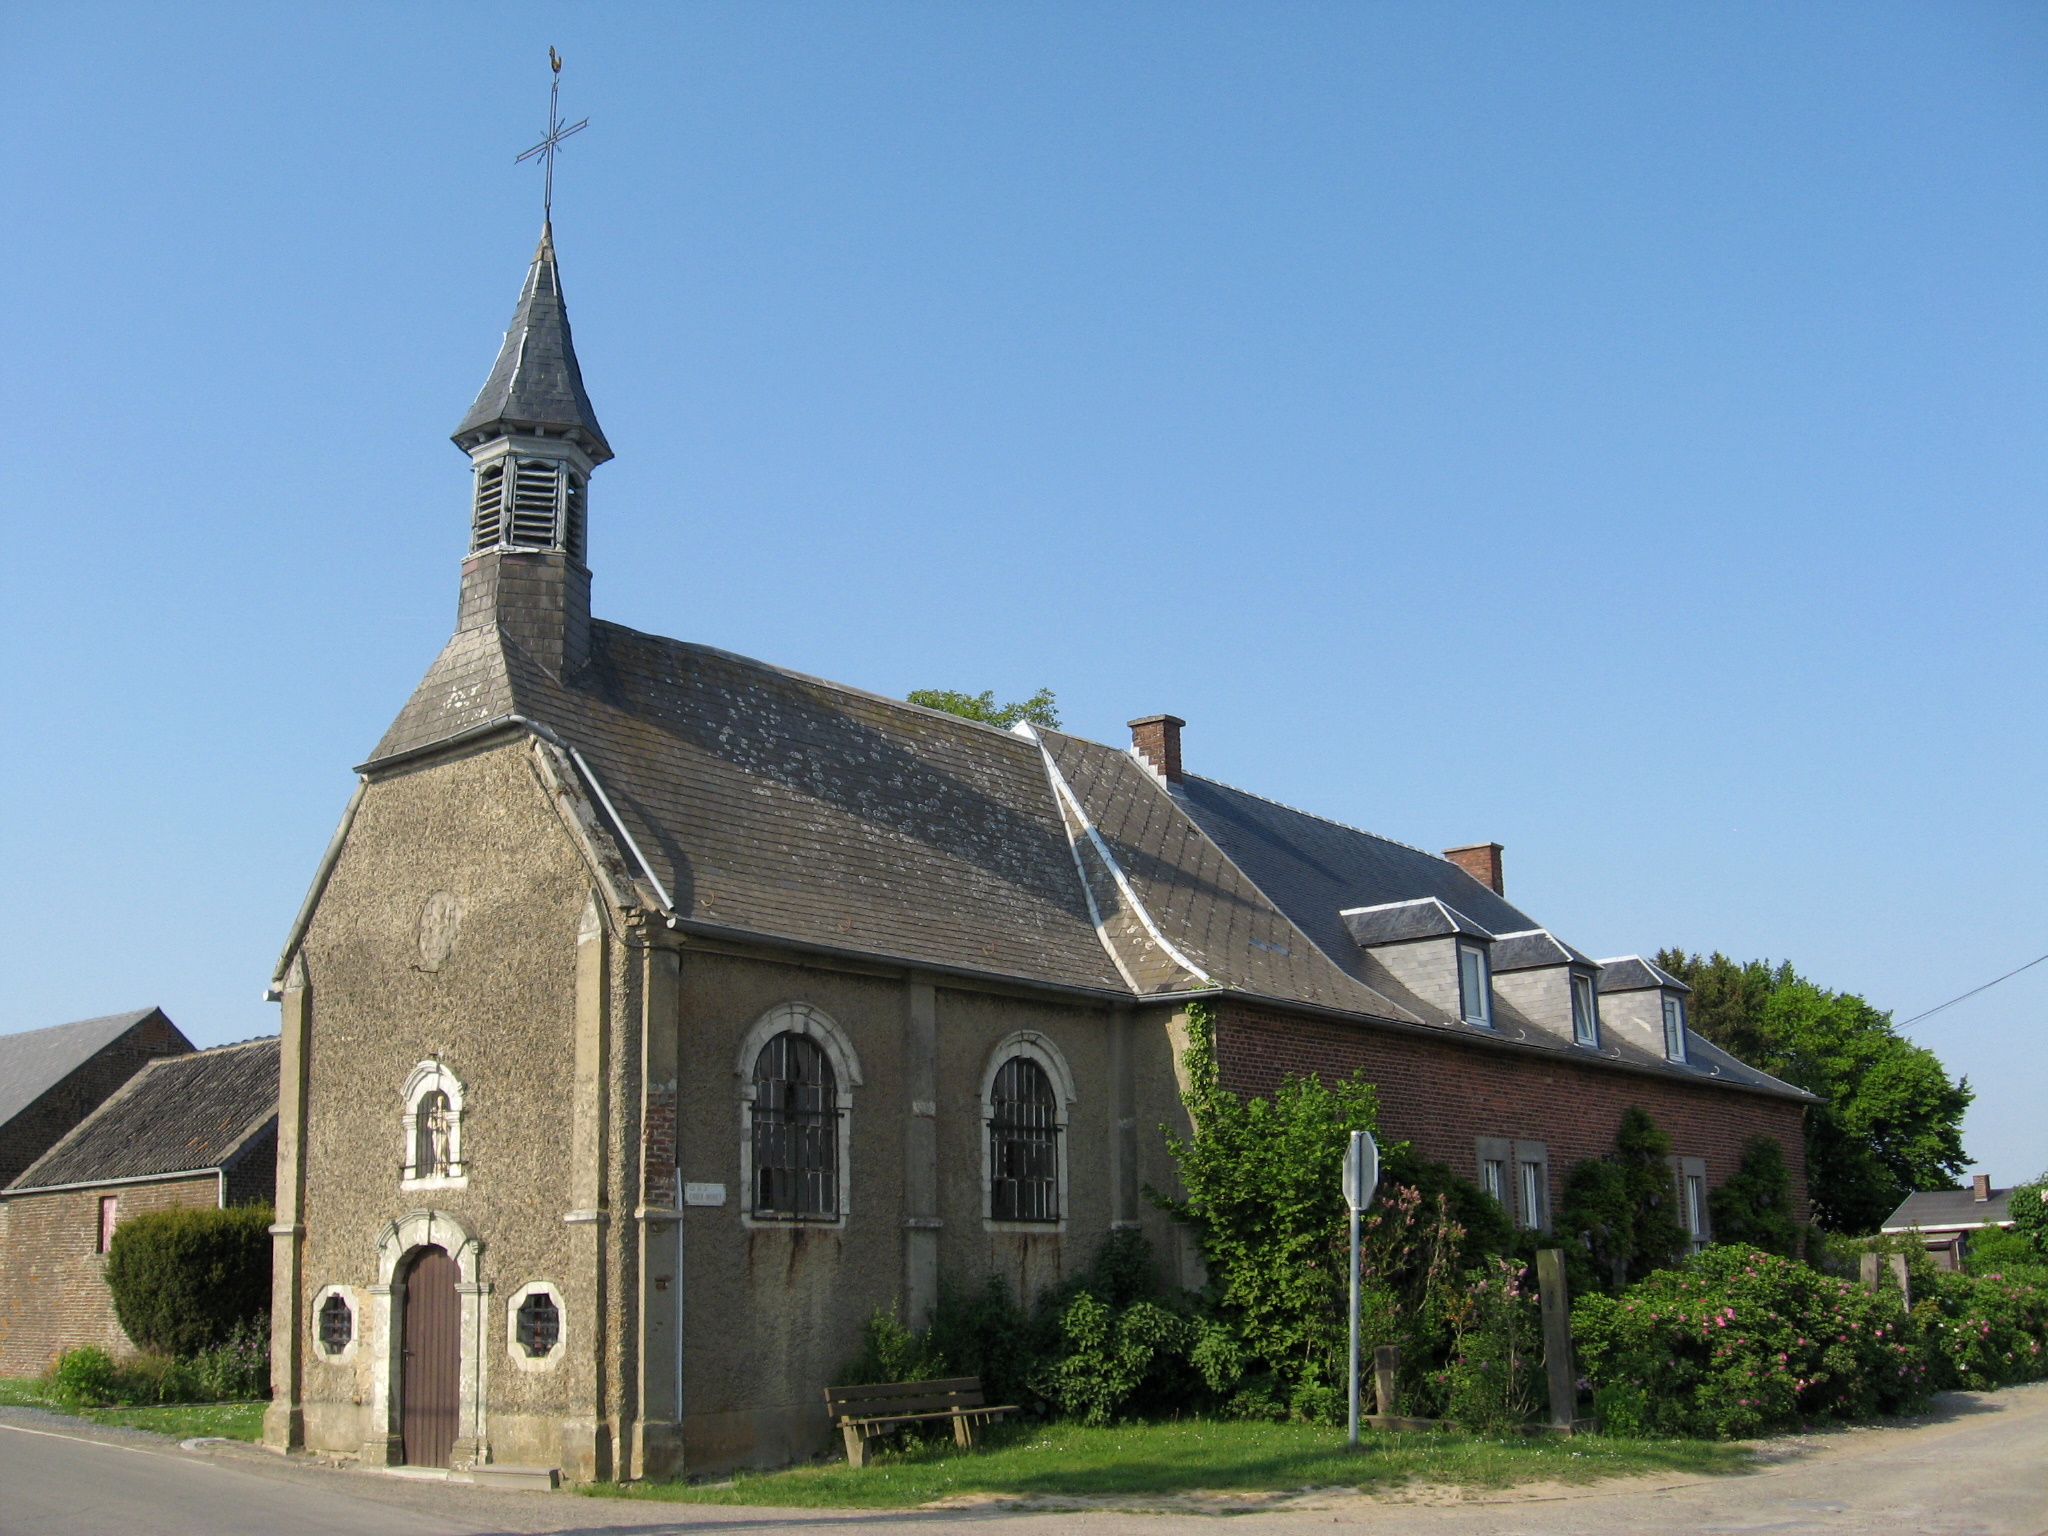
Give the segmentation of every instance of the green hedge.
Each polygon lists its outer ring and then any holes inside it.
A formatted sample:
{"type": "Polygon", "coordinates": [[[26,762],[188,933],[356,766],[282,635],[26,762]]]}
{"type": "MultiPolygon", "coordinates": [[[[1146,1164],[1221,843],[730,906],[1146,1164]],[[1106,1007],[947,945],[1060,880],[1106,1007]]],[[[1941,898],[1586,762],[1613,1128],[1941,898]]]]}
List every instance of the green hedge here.
{"type": "Polygon", "coordinates": [[[111,1242],[105,1273],[118,1320],[130,1339],[143,1350],[176,1357],[193,1357],[223,1345],[269,1309],[272,1243],[267,1231],[274,1217],[268,1205],[221,1208],[189,1208],[143,1213],[120,1223],[111,1242]]]}

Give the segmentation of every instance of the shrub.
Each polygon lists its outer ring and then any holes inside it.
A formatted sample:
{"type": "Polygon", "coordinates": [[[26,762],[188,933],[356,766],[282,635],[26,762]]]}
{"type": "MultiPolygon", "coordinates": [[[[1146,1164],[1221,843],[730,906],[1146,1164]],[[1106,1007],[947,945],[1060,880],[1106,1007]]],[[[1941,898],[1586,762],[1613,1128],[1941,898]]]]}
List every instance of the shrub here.
{"type": "Polygon", "coordinates": [[[2009,1212],[2013,1222],[2013,1231],[2031,1242],[2042,1257],[2042,1262],[2048,1262],[2048,1172],[2036,1179],[2013,1189],[2009,1195],[2009,1212]]]}
{"type": "Polygon", "coordinates": [[[1564,1245],[1573,1291],[1614,1291],[1672,1263],[1686,1245],[1688,1236],[1678,1220],[1676,1191],[1669,1164],[1672,1148],[1669,1138],[1642,1107],[1632,1105],[1624,1112],[1610,1156],[1577,1164],[1567,1173],[1555,1227],[1567,1239],[1564,1245]]]}
{"type": "Polygon", "coordinates": [[[74,1402],[95,1403],[108,1401],[114,1389],[117,1371],[114,1362],[104,1350],[91,1346],[65,1351],[49,1374],[49,1383],[61,1396],[74,1402]]]}
{"type": "Polygon", "coordinates": [[[1936,1272],[1915,1279],[1914,1319],[1927,1339],[1933,1386],[1983,1390],[2048,1377],[2048,1289],[2011,1275],[1936,1272]]]}
{"type": "Polygon", "coordinates": [[[271,1209],[265,1205],[223,1208],[189,1208],[143,1213],[123,1222],[114,1232],[105,1272],[118,1320],[130,1339],[145,1350],[185,1358],[222,1345],[268,1309],[271,1286],[271,1209]]]}
{"type": "Polygon", "coordinates": [[[1573,1309],[1573,1331],[1583,1370],[1593,1384],[1595,1411],[1614,1433],[1741,1438],[1810,1418],[1857,1418],[1908,1407],[1930,1390],[1930,1366],[1922,1333],[1891,1296],[1870,1293],[1792,1260],[1738,1245],[1714,1245],[1676,1269],[1659,1272],[1616,1296],[1587,1295],[1573,1309]]]}
{"type": "Polygon", "coordinates": [[[1780,1145],[1773,1138],[1758,1136],[1749,1141],[1735,1172],[1709,1196],[1712,1232],[1717,1241],[1747,1245],[1788,1258],[1797,1255],[1800,1232],[1793,1213],[1790,1177],[1780,1145]]]}
{"type": "Polygon", "coordinates": [[[1970,1235],[1964,1257],[1964,1270],[1972,1275],[2000,1273],[2014,1274],[2035,1284],[2048,1284],[2048,1255],[2026,1235],[2012,1230],[1989,1228],[1970,1235]]]}
{"type": "Polygon", "coordinates": [[[1466,1428],[1480,1432],[1507,1429],[1528,1422],[1544,1396],[1544,1358],[1538,1294],[1524,1265],[1515,1259],[1496,1259],[1486,1268],[1473,1272],[1452,1314],[1453,1340],[1451,1360],[1445,1372],[1444,1416],[1466,1428]]]}

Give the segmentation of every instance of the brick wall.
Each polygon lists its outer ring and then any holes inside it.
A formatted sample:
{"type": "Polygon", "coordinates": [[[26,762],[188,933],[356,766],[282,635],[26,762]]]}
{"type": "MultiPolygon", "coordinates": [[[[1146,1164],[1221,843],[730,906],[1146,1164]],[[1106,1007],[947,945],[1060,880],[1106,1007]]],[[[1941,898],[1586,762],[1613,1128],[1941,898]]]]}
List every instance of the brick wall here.
{"type": "Polygon", "coordinates": [[[111,1297],[102,1276],[105,1259],[96,1246],[101,1195],[118,1198],[118,1220],[153,1210],[218,1204],[217,1176],[209,1174],[188,1179],[9,1196],[5,1203],[4,1291],[0,1291],[0,1376],[39,1375],[66,1349],[92,1344],[119,1356],[136,1352],[114,1318],[111,1297]]]}
{"type": "Polygon", "coordinates": [[[18,1178],[30,1165],[150,1061],[160,1056],[186,1054],[192,1047],[160,1014],[152,1014],[101,1049],[0,1127],[0,1188],[18,1178]]]}
{"type": "Polygon", "coordinates": [[[1412,1142],[1423,1156],[1447,1163],[1462,1177],[1476,1180],[1478,1138],[1542,1141],[1547,1150],[1552,1210],[1561,1194],[1562,1180],[1574,1162],[1610,1153],[1622,1113],[1632,1104],[1644,1107],[1671,1138],[1675,1155],[1705,1159],[1709,1187],[1719,1186],[1734,1170],[1748,1139],[1763,1134],[1778,1140],[1792,1175],[1796,1215],[1804,1221],[1807,1210],[1801,1103],[1708,1085],[1605,1069],[1554,1056],[1534,1056],[1232,1004],[1219,1014],[1216,1044],[1222,1085],[1238,1092],[1268,1094],[1287,1076],[1312,1071],[1329,1082],[1362,1070],[1379,1088],[1383,1137],[1412,1142]]]}

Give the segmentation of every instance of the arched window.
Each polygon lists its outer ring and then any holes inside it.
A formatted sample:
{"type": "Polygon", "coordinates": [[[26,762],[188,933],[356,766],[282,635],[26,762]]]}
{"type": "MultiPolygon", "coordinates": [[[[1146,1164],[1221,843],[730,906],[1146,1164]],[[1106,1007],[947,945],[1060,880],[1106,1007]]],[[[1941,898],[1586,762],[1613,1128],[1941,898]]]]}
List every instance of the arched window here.
{"type": "Polygon", "coordinates": [[[751,1212],[755,1217],[777,1220],[835,1220],[839,1213],[838,1142],[839,1138],[837,1085],[831,1064],[820,1044],[806,1035],[784,1031],[768,1040],[757,1056],[752,1074],[751,1159],[752,1171],[751,1212]]]}
{"type": "Polygon", "coordinates": [[[996,1073],[990,1095],[989,1136],[991,1220],[1056,1223],[1060,1218],[1059,1110],[1055,1089],[1042,1065],[1021,1054],[1005,1061],[996,1073]]]}

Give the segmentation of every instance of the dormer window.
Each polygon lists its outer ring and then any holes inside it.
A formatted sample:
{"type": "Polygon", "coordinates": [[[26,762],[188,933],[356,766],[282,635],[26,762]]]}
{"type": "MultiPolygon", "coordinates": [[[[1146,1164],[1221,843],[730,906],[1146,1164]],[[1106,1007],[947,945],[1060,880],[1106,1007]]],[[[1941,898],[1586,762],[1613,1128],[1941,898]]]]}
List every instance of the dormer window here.
{"type": "Polygon", "coordinates": [[[1598,1046],[1598,1017],[1594,981],[1590,976],[1575,972],[1571,976],[1571,1009],[1574,1040],[1580,1045],[1598,1046]]]}
{"type": "Polygon", "coordinates": [[[1461,943],[1458,947],[1458,963],[1460,1015],[1465,1022],[1485,1027],[1493,1027],[1490,979],[1486,951],[1481,945],[1461,943]]]}
{"type": "Polygon", "coordinates": [[[1663,1025],[1665,1054],[1668,1060],[1681,1063],[1687,1061],[1685,1013],[1683,999],[1668,995],[1663,998],[1663,1025]]]}

